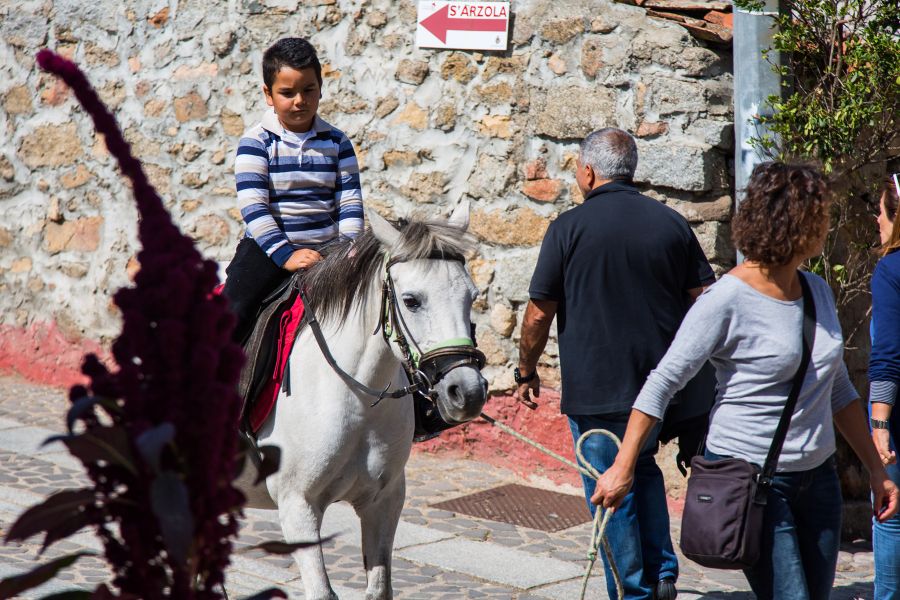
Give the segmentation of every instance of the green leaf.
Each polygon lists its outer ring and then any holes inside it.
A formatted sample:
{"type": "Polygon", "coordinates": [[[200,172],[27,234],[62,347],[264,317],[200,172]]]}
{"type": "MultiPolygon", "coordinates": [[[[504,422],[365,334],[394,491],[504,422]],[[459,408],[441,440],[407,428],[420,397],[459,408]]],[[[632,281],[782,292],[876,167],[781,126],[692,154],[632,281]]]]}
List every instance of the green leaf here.
{"type": "Polygon", "coordinates": [[[175,432],[175,428],[171,423],[165,422],[158,426],[145,431],[136,438],[135,444],[144,461],[157,473],[160,469],[160,457],[164,448],[174,440],[175,432]]]}
{"type": "Polygon", "coordinates": [[[76,435],[54,436],[47,439],[43,445],[58,441],[66,445],[72,455],[79,459],[86,467],[102,461],[122,466],[134,475],[138,475],[127,432],[121,427],[116,426],[112,427],[94,427],[83,433],[76,435]]]}
{"type": "Polygon", "coordinates": [[[177,563],[183,565],[186,561],[192,542],[194,527],[194,519],[191,511],[187,487],[176,472],[166,471],[161,473],[156,477],[151,485],[151,508],[157,519],[167,551],[177,563]]]}
{"type": "Polygon", "coordinates": [[[238,553],[246,553],[257,549],[262,550],[270,554],[275,554],[279,555],[290,554],[297,550],[319,545],[331,540],[335,536],[328,536],[315,542],[296,542],[270,541],[261,543],[250,547],[242,548],[238,553]]]}
{"type": "Polygon", "coordinates": [[[39,586],[56,576],[59,571],[70,566],[82,557],[87,556],[96,556],[94,552],[83,551],[61,557],[47,563],[40,565],[28,572],[3,579],[0,583],[0,600],[4,600],[16,597],[21,593],[39,586]]]}
{"type": "Polygon", "coordinates": [[[94,597],[94,593],[89,591],[72,589],[72,590],[64,591],[51,594],[40,599],[41,600],[90,600],[94,597]]]}
{"type": "Polygon", "coordinates": [[[67,429],[71,435],[76,421],[82,419],[88,411],[99,405],[106,409],[107,413],[111,415],[120,413],[121,409],[114,399],[96,396],[86,396],[75,401],[67,413],[66,421],[67,423],[67,429]]]}
{"type": "Polygon", "coordinates": [[[257,476],[254,485],[258,485],[271,475],[278,471],[280,464],[280,459],[281,453],[280,448],[273,446],[262,446],[258,448],[261,455],[261,461],[259,466],[257,476]]]}
{"type": "Polygon", "coordinates": [[[42,503],[27,510],[19,516],[6,535],[6,541],[22,541],[41,532],[47,532],[42,551],[51,543],[60,537],[59,533],[77,523],[79,529],[88,523],[83,517],[87,508],[95,503],[96,495],[94,489],[86,488],[78,490],[66,490],[53,494],[42,503]]]}
{"type": "Polygon", "coordinates": [[[267,600],[271,598],[288,598],[287,594],[281,590],[277,588],[270,588],[268,589],[257,593],[251,596],[246,597],[241,600],[267,600]]]}

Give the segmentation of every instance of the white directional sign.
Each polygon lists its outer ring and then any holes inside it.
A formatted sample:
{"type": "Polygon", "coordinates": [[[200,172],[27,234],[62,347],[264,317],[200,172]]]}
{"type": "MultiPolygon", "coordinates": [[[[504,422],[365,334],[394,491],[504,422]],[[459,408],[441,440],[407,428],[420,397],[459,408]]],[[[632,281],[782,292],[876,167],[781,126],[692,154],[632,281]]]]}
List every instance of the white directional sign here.
{"type": "Polygon", "coordinates": [[[418,21],[416,33],[416,47],[486,50],[506,50],[510,8],[510,2],[475,2],[420,0],[418,6],[418,21]]]}

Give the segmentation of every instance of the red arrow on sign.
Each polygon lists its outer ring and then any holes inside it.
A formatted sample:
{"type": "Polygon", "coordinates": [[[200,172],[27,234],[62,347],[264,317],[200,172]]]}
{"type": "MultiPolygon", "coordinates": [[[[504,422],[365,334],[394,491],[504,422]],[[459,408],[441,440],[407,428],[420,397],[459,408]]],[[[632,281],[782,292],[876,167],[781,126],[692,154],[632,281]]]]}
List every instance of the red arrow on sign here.
{"type": "Polygon", "coordinates": [[[506,19],[449,18],[449,6],[445,4],[442,8],[422,20],[420,24],[442,42],[446,44],[446,35],[448,30],[461,31],[481,31],[494,32],[506,30],[506,19]]]}

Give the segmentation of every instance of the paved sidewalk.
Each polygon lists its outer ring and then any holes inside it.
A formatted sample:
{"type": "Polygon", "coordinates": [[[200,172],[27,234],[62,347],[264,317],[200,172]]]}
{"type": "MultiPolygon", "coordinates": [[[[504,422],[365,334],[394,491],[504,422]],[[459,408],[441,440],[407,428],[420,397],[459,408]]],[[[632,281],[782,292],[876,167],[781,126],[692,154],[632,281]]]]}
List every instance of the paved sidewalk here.
{"type": "MultiPolygon", "coordinates": [[[[406,599],[465,598],[497,598],[529,600],[578,598],[590,533],[588,524],[551,534],[431,508],[432,504],[511,482],[526,483],[514,474],[473,461],[414,454],[408,466],[408,495],[394,546],[393,585],[396,597],[406,599]]],[[[0,377],[0,529],[4,533],[18,514],[54,491],[84,484],[80,465],[58,445],[40,446],[45,438],[62,430],[67,403],[64,392],[0,377]]],[[[337,535],[326,547],[329,575],[341,599],[364,598],[365,578],[359,547],[359,524],[350,506],[339,504],[327,510],[323,532],[337,535]]],[[[272,557],[256,551],[236,554],[226,582],[230,598],[238,598],[278,585],[293,598],[303,598],[299,572],[291,557],[272,557]]],[[[711,598],[738,600],[753,598],[740,572],[702,571],[682,558],[679,599],[711,598]]],[[[833,599],[872,598],[872,555],[869,549],[848,547],[841,554],[833,599]]],[[[90,558],[26,597],[39,598],[52,592],[90,587],[110,578],[103,562],[90,558]]],[[[280,540],[281,534],[274,511],[247,510],[237,547],[246,547],[267,540],[280,540]]],[[[25,543],[0,546],[0,578],[32,568],[40,546],[39,537],[25,543]]],[[[100,549],[92,533],[84,532],[52,546],[42,560],[85,548],[100,549]]],[[[599,560],[590,587],[589,599],[606,598],[599,560]]],[[[680,523],[675,518],[672,538],[677,539],[680,523]]]]}

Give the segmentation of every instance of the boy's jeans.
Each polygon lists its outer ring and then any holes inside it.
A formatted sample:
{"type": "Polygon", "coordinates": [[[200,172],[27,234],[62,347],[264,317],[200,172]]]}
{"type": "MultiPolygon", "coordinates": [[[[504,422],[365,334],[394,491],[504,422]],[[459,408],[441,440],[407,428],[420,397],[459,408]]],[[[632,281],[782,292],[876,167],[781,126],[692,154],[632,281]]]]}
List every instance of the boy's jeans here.
{"type": "MultiPolygon", "coordinates": [[[[610,519],[606,532],[622,581],[626,600],[653,599],[658,580],[665,578],[678,579],[678,564],[671,540],[663,476],[655,461],[657,427],[640,456],[636,468],[633,488],[610,519]]],[[[629,414],[619,416],[569,415],[569,421],[574,441],[584,432],[593,429],[606,429],[621,438],[624,434],[629,414]]],[[[614,442],[605,436],[595,435],[587,439],[581,448],[585,458],[601,473],[613,464],[617,451],[614,442]]],[[[615,583],[604,552],[600,551],[605,569],[608,594],[613,600],[617,597],[615,583]]],[[[592,515],[596,508],[589,502],[596,483],[591,477],[583,477],[585,495],[592,515]]]]}
{"type": "MultiPolygon", "coordinates": [[[[829,600],[834,579],[839,548],[842,510],[842,499],[834,456],[820,466],[806,471],[777,473],[767,496],[760,561],[752,568],[743,571],[758,600],[829,600]]],[[[706,459],[724,458],[707,450],[706,459]]]]}

